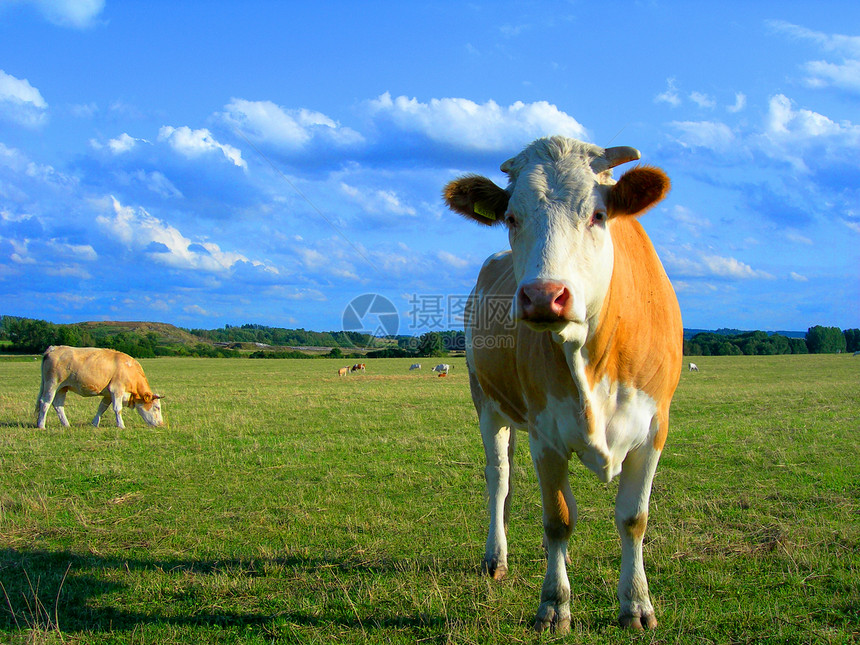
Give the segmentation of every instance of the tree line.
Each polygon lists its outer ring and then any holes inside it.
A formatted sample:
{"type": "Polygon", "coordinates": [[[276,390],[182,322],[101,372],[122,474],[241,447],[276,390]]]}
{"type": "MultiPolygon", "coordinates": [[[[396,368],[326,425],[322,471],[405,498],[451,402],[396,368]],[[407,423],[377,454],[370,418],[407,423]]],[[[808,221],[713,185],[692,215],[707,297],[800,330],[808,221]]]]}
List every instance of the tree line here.
{"type": "Polygon", "coordinates": [[[809,328],[804,338],[789,338],[780,334],[771,334],[761,331],[734,333],[702,332],[684,341],[684,354],[690,356],[808,354],[816,354],[860,351],[860,329],[848,329],[844,331],[837,327],[827,327],[818,325],[809,328]]]}
{"type": "Polygon", "coordinates": [[[210,330],[200,329],[189,329],[190,333],[206,341],[213,343],[257,343],[271,346],[365,348],[379,346],[379,341],[371,335],[352,331],[315,332],[303,329],[289,329],[252,324],[246,324],[239,326],[226,325],[222,328],[210,330]]]}
{"type": "MultiPolygon", "coordinates": [[[[255,343],[274,346],[271,351],[260,349],[251,354],[251,358],[294,358],[308,356],[294,350],[278,350],[274,347],[332,347],[327,355],[334,358],[365,356],[354,350],[372,350],[365,355],[369,358],[446,356],[451,352],[465,350],[465,333],[461,331],[427,332],[419,337],[402,336],[380,339],[357,332],[317,332],[300,329],[286,329],[258,325],[226,326],[222,329],[208,330],[196,329],[188,330],[197,342],[183,343],[165,343],[156,332],[138,333],[130,331],[100,331],[77,324],[56,324],[45,321],[9,316],[0,316],[0,345],[6,352],[41,353],[50,345],[90,346],[116,349],[137,358],[164,356],[241,357],[249,355],[238,350],[238,343],[255,343]]],[[[860,329],[842,329],[817,325],[809,328],[804,338],[793,338],[761,331],[741,332],[726,330],[699,333],[684,342],[684,354],[689,356],[730,355],[761,355],[854,352],[860,350],[860,329]]]]}

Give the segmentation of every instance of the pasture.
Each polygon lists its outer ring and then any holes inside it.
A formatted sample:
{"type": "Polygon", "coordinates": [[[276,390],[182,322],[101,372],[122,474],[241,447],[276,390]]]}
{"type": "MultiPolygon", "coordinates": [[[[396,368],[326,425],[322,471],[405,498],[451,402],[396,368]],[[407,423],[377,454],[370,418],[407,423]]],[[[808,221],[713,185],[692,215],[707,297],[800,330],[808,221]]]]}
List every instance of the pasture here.
{"type": "MultiPolygon", "coordinates": [[[[530,630],[544,572],[540,503],[525,436],[519,438],[510,534],[510,577],[498,584],[479,575],[486,528],[482,451],[463,358],[445,359],[454,366],[446,379],[428,369],[409,372],[410,359],[368,359],[366,374],[336,375],[344,360],[142,359],[151,386],[163,396],[168,427],[149,428],[136,413],[125,413],[127,430],[117,430],[107,414],[98,430],[89,425],[98,401],[69,395],[65,407],[73,427],[63,430],[51,409],[46,430],[35,430],[33,410],[39,387],[39,362],[0,359],[0,643],[489,643],[554,642],[554,635],[535,636],[530,630]]],[[[604,486],[576,460],[571,461],[571,483],[580,517],[571,542],[572,626],[567,643],[843,643],[860,641],[860,359],[844,356],[694,357],[699,373],[684,371],[672,410],[669,438],[654,484],[644,558],[660,627],[653,633],[629,634],[616,628],[619,543],[612,516],[616,482],[604,486]]]]}

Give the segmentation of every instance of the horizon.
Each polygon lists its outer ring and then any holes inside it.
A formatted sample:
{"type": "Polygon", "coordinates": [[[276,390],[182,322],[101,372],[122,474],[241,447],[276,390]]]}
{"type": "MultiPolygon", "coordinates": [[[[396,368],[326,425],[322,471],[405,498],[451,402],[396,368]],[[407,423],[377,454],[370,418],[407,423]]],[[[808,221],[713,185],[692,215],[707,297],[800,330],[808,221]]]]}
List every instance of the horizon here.
{"type": "MultiPolygon", "coordinates": [[[[198,329],[204,331],[211,331],[223,329],[227,327],[241,328],[247,326],[256,326],[272,328],[279,328],[289,330],[300,330],[317,333],[332,333],[345,331],[341,329],[309,329],[302,327],[284,327],[251,322],[237,324],[227,323],[218,327],[185,327],[160,320],[84,320],[68,322],[60,322],[42,319],[37,319],[53,324],[71,325],[106,324],[114,323],[131,325],[136,324],[169,325],[187,331],[198,329]]],[[[770,334],[788,333],[793,334],[804,334],[817,325],[812,325],[805,330],[799,329],[744,329],[733,327],[718,327],[704,328],[683,326],[684,332],[713,333],[724,331],[729,331],[741,333],[750,333],[760,331],[770,334]]],[[[378,338],[393,337],[398,336],[419,338],[423,333],[432,332],[462,332],[463,329],[448,328],[444,329],[429,329],[418,334],[390,334],[378,338]]],[[[21,317],[14,314],[7,314],[0,311],[0,316],[21,317]]],[[[824,327],[836,327],[836,325],[819,324],[824,327]]],[[[839,328],[843,331],[851,328],[839,328]]]]}
{"type": "Polygon", "coordinates": [[[308,6],[254,0],[244,3],[120,3],[113,0],[0,0],[0,309],[62,325],[76,322],[161,322],[192,330],[247,324],[336,332],[375,316],[376,327],[408,335],[462,328],[462,306],[486,257],[509,246],[504,232],[480,228],[445,209],[440,196],[444,183],[463,173],[480,173],[504,185],[499,165],[537,137],[560,134],[604,145],[627,145],[642,151],[642,163],[662,167],[674,183],[668,198],[640,218],[679,296],[685,329],[801,332],[817,325],[860,328],[860,118],[860,4],[732,1],[713,7],[675,1],[625,2],[612,9],[580,2],[450,4],[456,19],[444,7],[384,1],[361,7],[342,2],[308,6]]]}

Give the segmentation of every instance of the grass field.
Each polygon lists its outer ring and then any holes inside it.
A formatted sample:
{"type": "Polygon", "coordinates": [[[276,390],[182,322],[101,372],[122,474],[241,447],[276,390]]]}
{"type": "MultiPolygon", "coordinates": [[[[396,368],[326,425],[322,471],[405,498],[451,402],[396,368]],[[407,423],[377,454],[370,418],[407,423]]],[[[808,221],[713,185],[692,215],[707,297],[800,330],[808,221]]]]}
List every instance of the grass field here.
{"type": "MultiPolygon", "coordinates": [[[[336,360],[156,359],[142,362],[154,389],[163,394],[168,428],[148,428],[135,412],[125,411],[126,431],[117,431],[107,413],[99,430],[88,425],[98,401],[69,395],[66,410],[73,427],[63,430],[51,410],[46,431],[35,430],[33,408],[40,384],[37,360],[0,362],[0,643],[251,643],[292,642],[507,643],[556,641],[530,632],[544,571],[539,498],[525,439],[520,442],[510,532],[510,577],[498,584],[480,576],[486,527],[482,452],[463,359],[456,359],[449,378],[407,370],[410,360],[369,360],[367,374],[338,378],[336,360]]],[[[656,477],[645,549],[646,566],[660,626],[655,633],[629,634],[615,627],[619,544],[612,517],[615,484],[603,485],[580,464],[571,461],[571,483],[579,505],[579,523],[571,541],[572,628],[565,643],[860,643],[860,358],[845,356],[697,357],[700,373],[684,373],[673,406],[669,439],[656,477]]]]}

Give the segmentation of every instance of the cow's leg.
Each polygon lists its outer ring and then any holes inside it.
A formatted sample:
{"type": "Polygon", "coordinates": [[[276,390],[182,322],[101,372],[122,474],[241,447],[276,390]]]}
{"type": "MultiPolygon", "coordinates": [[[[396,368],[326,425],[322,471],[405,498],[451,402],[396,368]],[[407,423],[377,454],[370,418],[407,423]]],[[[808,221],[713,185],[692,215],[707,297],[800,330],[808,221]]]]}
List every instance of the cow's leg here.
{"type": "Polygon", "coordinates": [[[530,432],[530,445],[533,459],[540,484],[543,510],[544,540],[547,557],[547,568],[542,588],[541,599],[534,626],[538,632],[548,628],[559,634],[568,632],[570,627],[570,587],[566,566],[568,541],[576,522],[576,502],[570,489],[568,477],[568,460],[553,450],[545,448],[534,434],[530,432]]]}
{"type": "Polygon", "coordinates": [[[480,415],[480,425],[486,460],[485,473],[490,521],[483,564],[483,569],[496,580],[503,579],[508,572],[506,531],[509,517],[512,486],[512,468],[515,443],[515,431],[507,425],[500,415],[491,409],[489,405],[484,405],[480,415]]]}
{"type": "Polygon", "coordinates": [[[64,404],[67,391],[65,388],[61,388],[55,395],[53,399],[53,406],[58,416],[61,425],[68,428],[70,425],[64,410],[64,404]]]}
{"type": "Polygon", "coordinates": [[[99,403],[96,414],[92,421],[92,425],[97,428],[99,427],[101,417],[110,405],[110,398],[102,398],[99,403]]]}
{"type": "Polygon", "coordinates": [[[115,414],[116,420],[116,424],[119,429],[125,429],[122,417],[122,411],[123,405],[122,394],[111,393],[112,407],[115,414]]]}
{"type": "Polygon", "coordinates": [[[56,391],[54,387],[43,382],[40,387],[40,391],[36,406],[37,412],[37,428],[44,429],[45,427],[47,413],[53,402],[56,391]]]}
{"type": "Polygon", "coordinates": [[[622,626],[637,629],[653,629],[658,625],[650,598],[644,567],[642,546],[648,519],[648,511],[652,482],[660,455],[650,442],[629,453],[623,463],[615,509],[615,522],[621,538],[622,549],[618,596],[620,604],[619,622],[622,626]]]}

